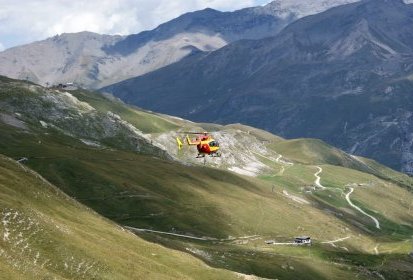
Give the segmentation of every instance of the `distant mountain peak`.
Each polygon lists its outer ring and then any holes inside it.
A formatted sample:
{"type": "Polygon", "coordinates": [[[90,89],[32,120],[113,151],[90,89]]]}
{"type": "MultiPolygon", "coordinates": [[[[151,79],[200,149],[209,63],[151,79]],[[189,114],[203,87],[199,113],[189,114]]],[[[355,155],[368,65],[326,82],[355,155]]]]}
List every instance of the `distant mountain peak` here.
{"type": "Polygon", "coordinates": [[[214,13],[221,13],[221,12],[212,8],[208,7],[202,10],[202,11],[214,13]]]}
{"type": "MultiPolygon", "coordinates": [[[[380,1],[388,3],[404,4],[406,4],[405,1],[401,0],[378,0],[380,1]]],[[[376,0],[363,0],[366,1],[372,2],[374,1],[378,1],[376,0]]]]}
{"type": "Polygon", "coordinates": [[[384,2],[396,4],[406,4],[413,3],[413,0],[316,0],[312,1],[292,0],[275,0],[263,6],[255,8],[255,12],[261,14],[266,14],[271,15],[282,18],[298,18],[319,13],[334,7],[357,2],[372,2],[376,4],[379,2],[384,2]]]}
{"type": "Polygon", "coordinates": [[[290,18],[288,17],[300,18],[305,16],[319,13],[333,7],[347,4],[357,2],[360,0],[325,0],[313,1],[291,0],[275,0],[264,6],[255,8],[255,11],[258,13],[267,14],[283,18],[290,18]]]}
{"type": "Polygon", "coordinates": [[[381,1],[381,3],[397,5],[405,5],[410,2],[413,2],[410,0],[363,0],[359,2],[364,2],[376,4],[376,5],[380,3],[381,1]]]}

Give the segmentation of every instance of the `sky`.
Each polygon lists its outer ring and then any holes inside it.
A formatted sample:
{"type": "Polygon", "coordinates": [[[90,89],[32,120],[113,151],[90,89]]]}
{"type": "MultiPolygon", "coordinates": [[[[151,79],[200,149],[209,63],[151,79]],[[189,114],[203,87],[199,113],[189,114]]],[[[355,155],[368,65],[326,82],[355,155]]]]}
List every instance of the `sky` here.
{"type": "Polygon", "coordinates": [[[223,11],[230,11],[242,8],[267,4],[270,0],[0,0],[0,51],[11,47],[45,39],[58,34],[85,31],[89,31],[104,34],[118,34],[123,35],[139,33],[140,31],[152,29],[162,23],[177,17],[183,13],[203,9],[208,7],[223,11]]]}

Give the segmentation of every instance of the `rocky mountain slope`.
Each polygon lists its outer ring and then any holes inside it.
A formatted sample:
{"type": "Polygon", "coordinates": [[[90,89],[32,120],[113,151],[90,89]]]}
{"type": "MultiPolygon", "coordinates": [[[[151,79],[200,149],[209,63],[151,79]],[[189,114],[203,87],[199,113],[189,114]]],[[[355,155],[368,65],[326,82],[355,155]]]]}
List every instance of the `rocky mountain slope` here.
{"type": "Polygon", "coordinates": [[[411,130],[412,102],[410,93],[412,89],[413,33],[409,27],[412,23],[413,7],[398,0],[358,2],[334,8],[323,13],[301,19],[285,28],[280,34],[272,38],[237,42],[212,53],[194,55],[172,65],[138,78],[128,80],[103,89],[113,93],[127,102],[146,108],[195,120],[223,123],[241,122],[268,130],[288,138],[303,137],[317,137],[354,154],[372,157],[396,169],[412,174],[411,130]]]}
{"type": "MultiPolygon", "coordinates": [[[[112,98],[85,91],[65,91],[48,89],[3,77],[0,81],[0,153],[21,161],[24,165],[9,164],[5,170],[31,168],[62,190],[73,199],[86,205],[100,214],[148,240],[189,253],[214,267],[236,271],[238,279],[255,279],[251,274],[272,279],[299,279],[305,275],[306,279],[347,279],[358,276],[361,280],[382,278],[404,279],[412,274],[412,261],[407,254],[410,249],[410,237],[413,231],[413,182],[411,178],[364,158],[349,155],[318,140],[308,139],[286,140],[261,130],[238,124],[225,126],[195,123],[174,117],[153,113],[128,106],[112,98]],[[205,166],[202,160],[194,158],[196,153],[187,147],[179,152],[175,143],[175,136],[184,136],[183,130],[209,130],[221,142],[222,158],[208,158],[205,166]],[[104,121],[107,115],[117,115],[115,122],[124,132],[118,141],[110,141],[97,131],[107,131],[105,126],[114,127],[104,121]],[[291,240],[298,235],[311,235],[314,246],[291,246],[291,240]],[[128,145],[129,133],[143,139],[144,151],[128,145]],[[73,117],[70,127],[52,115],[73,117]],[[29,99],[33,108],[26,113],[25,97],[29,99]],[[93,107],[95,117],[84,111],[93,107]],[[158,149],[165,149],[169,156],[162,156],[158,149]],[[71,105],[61,102],[70,95],[71,105]]],[[[158,272],[162,275],[149,274],[148,279],[160,279],[177,276],[182,278],[194,276],[212,279],[231,277],[227,272],[208,269],[204,271],[193,261],[183,268],[180,264],[187,256],[177,254],[175,260],[168,259],[170,251],[137,248],[141,241],[125,240],[122,232],[106,241],[112,230],[96,222],[92,222],[97,231],[92,233],[88,221],[90,216],[65,214],[66,205],[53,195],[47,203],[39,202],[43,212],[59,222],[58,226],[86,236],[88,252],[74,250],[81,259],[100,261],[99,256],[107,255],[117,260],[96,275],[110,278],[158,272]],[[79,217],[83,224],[78,226],[79,221],[69,221],[67,217],[79,217]],[[168,268],[162,269],[157,266],[157,259],[168,268]],[[131,251],[140,252],[134,257],[128,257],[131,251]],[[55,212],[52,202],[59,206],[55,212]],[[89,241],[93,233],[93,247],[89,241]],[[106,246],[100,248],[101,240],[106,246]]],[[[18,179],[1,181],[5,172],[0,172],[0,190],[7,188],[3,203],[9,203],[13,199],[15,207],[38,210],[32,196],[21,197],[17,192],[21,189],[8,185],[18,179]]],[[[48,259],[54,257],[51,267],[62,278],[66,277],[60,258],[59,251],[47,251],[48,259]]],[[[14,243],[0,242],[1,248],[14,258],[19,256],[14,243]]],[[[13,216],[7,215],[6,223],[0,223],[0,233],[8,232],[13,216]]],[[[42,276],[49,272],[37,267],[44,255],[42,250],[38,261],[32,265],[42,276]]],[[[11,274],[7,260],[0,255],[0,267],[11,274]]],[[[46,233],[40,231],[35,240],[48,240],[46,233]]],[[[69,269],[80,264],[67,263],[69,269]]],[[[36,258],[36,251],[26,259],[36,258]]],[[[16,233],[10,230],[10,238],[16,233]]]]}
{"type": "Polygon", "coordinates": [[[192,53],[202,51],[207,52],[221,48],[231,42],[242,39],[256,39],[275,35],[285,26],[300,17],[327,9],[334,6],[349,2],[351,0],[324,0],[319,3],[312,1],[312,4],[296,1],[275,1],[263,7],[254,7],[232,12],[222,12],[210,9],[185,14],[173,20],[163,24],[153,30],[127,36],[117,36],[101,35],[88,32],[84,32],[73,34],[65,34],[23,46],[12,48],[0,53],[0,74],[13,78],[26,79],[43,85],[74,82],[88,88],[97,88],[150,72],[175,62],[192,53]]]}
{"type": "Polygon", "coordinates": [[[29,83],[27,83],[24,92],[18,90],[22,88],[21,82],[15,82],[1,77],[2,84],[7,85],[0,90],[2,94],[0,102],[1,108],[0,119],[8,124],[27,129],[29,124],[40,126],[46,129],[53,129],[67,135],[78,138],[85,143],[98,146],[102,143],[108,146],[113,146],[138,152],[143,154],[147,154],[165,158],[169,157],[165,151],[150,144],[150,139],[132,125],[115,114],[111,112],[101,113],[87,103],[83,102],[79,100],[69,92],[61,92],[55,89],[46,89],[40,86],[29,83]]]}
{"type": "Polygon", "coordinates": [[[353,3],[360,0],[319,0],[313,1],[291,0],[275,0],[262,7],[256,7],[254,11],[258,13],[269,14],[281,18],[293,18],[298,19],[309,15],[313,15],[327,10],[333,7],[353,3]]]}

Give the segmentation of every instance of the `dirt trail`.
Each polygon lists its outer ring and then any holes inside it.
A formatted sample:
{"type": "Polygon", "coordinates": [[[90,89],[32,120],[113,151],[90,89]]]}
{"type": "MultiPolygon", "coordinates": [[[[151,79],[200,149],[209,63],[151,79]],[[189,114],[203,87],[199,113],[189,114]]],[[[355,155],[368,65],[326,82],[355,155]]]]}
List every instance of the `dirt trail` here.
{"type": "Polygon", "coordinates": [[[348,252],[350,250],[346,247],[342,246],[337,246],[336,243],[339,242],[346,240],[352,237],[348,236],[347,237],[341,238],[335,240],[320,242],[323,244],[329,244],[334,247],[336,248],[338,247],[348,252]]]}
{"type": "Polygon", "coordinates": [[[211,237],[196,237],[191,235],[179,234],[154,230],[140,228],[136,228],[127,226],[122,226],[126,229],[137,232],[146,232],[160,234],[168,235],[185,238],[204,241],[220,241],[222,242],[240,240],[252,240],[259,239],[260,235],[243,236],[239,237],[234,237],[223,239],[219,239],[211,237]]]}
{"type": "MultiPolygon", "coordinates": [[[[378,219],[371,215],[367,213],[359,207],[353,204],[350,198],[350,196],[353,192],[354,190],[355,189],[351,187],[349,192],[345,195],[345,197],[350,206],[352,207],[364,215],[367,216],[373,220],[377,229],[381,229],[380,226],[378,219]]],[[[314,175],[316,178],[316,180],[314,182],[315,185],[323,190],[327,189],[320,183],[321,177],[319,176],[323,170],[320,166],[315,166],[319,169],[318,170],[314,175]]]]}
{"type": "Polygon", "coordinates": [[[291,199],[292,200],[301,204],[310,204],[310,202],[305,199],[298,196],[292,195],[287,192],[289,191],[283,190],[283,195],[286,197],[291,199]]]}
{"type": "Polygon", "coordinates": [[[253,151],[251,151],[252,153],[257,155],[268,160],[276,163],[281,165],[281,170],[276,174],[271,177],[280,176],[282,176],[283,175],[285,170],[286,170],[285,166],[286,166],[290,167],[294,165],[294,163],[285,161],[283,160],[282,159],[283,156],[280,154],[279,153],[277,157],[274,161],[274,159],[261,154],[253,151]]]}
{"type": "Polygon", "coordinates": [[[336,240],[328,241],[321,242],[321,243],[326,244],[331,244],[346,240],[347,239],[352,238],[349,236],[346,237],[337,239],[336,240]]]}
{"type": "Polygon", "coordinates": [[[379,245],[376,245],[374,249],[375,254],[378,255],[379,253],[378,249],[379,245]]]}
{"type": "Polygon", "coordinates": [[[217,240],[213,238],[197,237],[192,236],[188,235],[178,234],[167,232],[158,231],[154,230],[145,229],[137,228],[126,226],[123,227],[125,228],[133,231],[142,232],[148,232],[162,234],[174,236],[180,237],[197,240],[208,241],[213,240],[217,240]]]}
{"type": "Polygon", "coordinates": [[[315,185],[323,190],[324,190],[327,188],[325,187],[320,183],[321,177],[318,175],[324,170],[321,167],[317,166],[318,170],[314,175],[316,178],[316,180],[314,182],[315,185]]]}
{"type": "Polygon", "coordinates": [[[353,192],[354,190],[355,189],[351,187],[349,192],[347,193],[345,197],[350,206],[354,208],[358,211],[366,216],[367,216],[373,220],[377,229],[380,229],[380,224],[378,220],[378,219],[371,215],[367,213],[359,207],[353,204],[351,200],[350,201],[350,196],[353,192]]]}

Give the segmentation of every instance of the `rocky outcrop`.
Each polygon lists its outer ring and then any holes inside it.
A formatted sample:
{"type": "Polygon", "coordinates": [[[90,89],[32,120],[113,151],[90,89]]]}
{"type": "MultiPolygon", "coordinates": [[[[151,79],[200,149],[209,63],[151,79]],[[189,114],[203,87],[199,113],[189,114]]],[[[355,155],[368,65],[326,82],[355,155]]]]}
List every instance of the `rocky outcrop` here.
{"type": "Polygon", "coordinates": [[[88,103],[81,101],[69,92],[51,89],[47,89],[34,85],[27,86],[18,81],[10,81],[8,82],[0,82],[0,90],[1,94],[0,99],[0,120],[10,125],[24,130],[28,133],[41,130],[45,133],[54,133],[67,135],[79,140],[86,144],[100,148],[111,147],[135,151],[143,154],[147,154],[166,159],[171,159],[167,152],[160,148],[152,144],[150,139],[134,126],[117,115],[111,112],[103,113],[98,111],[88,103]]]}

